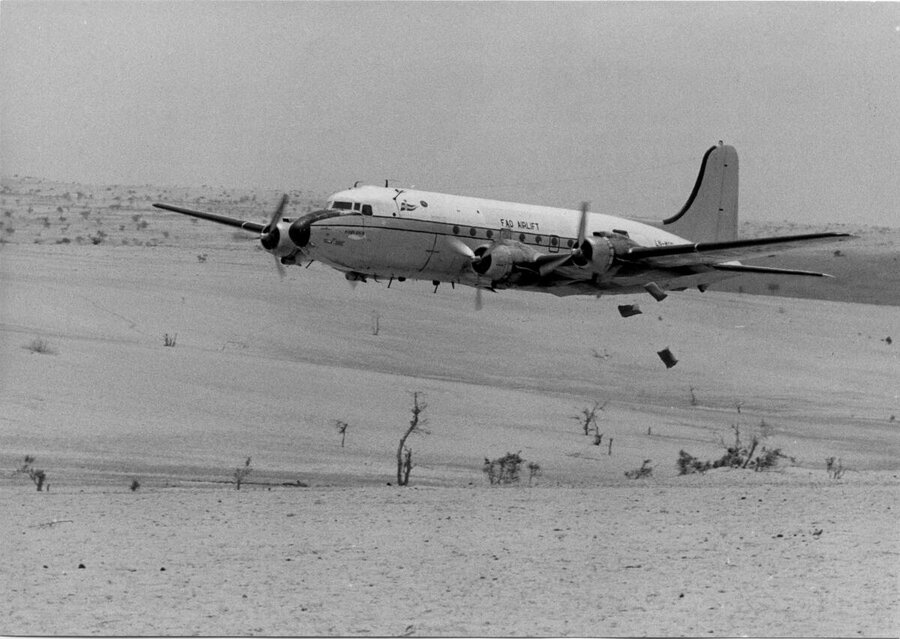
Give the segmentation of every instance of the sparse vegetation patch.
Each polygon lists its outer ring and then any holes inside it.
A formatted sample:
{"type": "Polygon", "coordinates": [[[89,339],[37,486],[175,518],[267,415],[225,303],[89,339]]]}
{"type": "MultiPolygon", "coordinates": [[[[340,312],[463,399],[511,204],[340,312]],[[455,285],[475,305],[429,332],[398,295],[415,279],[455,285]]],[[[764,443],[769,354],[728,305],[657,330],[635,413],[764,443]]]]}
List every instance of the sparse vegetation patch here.
{"type": "Polygon", "coordinates": [[[640,468],[624,472],[626,478],[635,479],[652,476],[652,472],[653,468],[648,464],[652,461],[648,459],[643,461],[642,465],[640,468]]]}
{"type": "Polygon", "coordinates": [[[795,463],[795,459],[784,454],[780,448],[768,448],[764,445],[759,449],[760,438],[754,434],[749,444],[742,442],[739,426],[733,425],[735,436],[733,444],[725,447],[727,452],[719,459],[703,461],[683,450],[679,450],[679,456],[676,463],[681,475],[696,473],[703,473],[710,469],[721,468],[748,468],[758,471],[775,468],[782,457],[795,463]]]}
{"type": "Polygon", "coordinates": [[[835,480],[839,479],[843,476],[845,469],[842,464],[842,460],[839,457],[836,461],[835,457],[830,457],[826,459],[826,470],[830,478],[835,480]]]}
{"type": "Polygon", "coordinates": [[[42,354],[56,354],[56,351],[50,345],[49,341],[43,338],[34,338],[25,348],[33,353],[42,354]]]}
{"type": "Polygon", "coordinates": [[[598,432],[598,412],[603,411],[608,402],[603,402],[602,406],[599,401],[595,401],[592,407],[588,408],[583,408],[580,414],[572,418],[577,420],[581,426],[585,436],[590,435],[592,430],[596,433],[598,432]]]}
{"type": "MultiPolygon", "coordinates": [[[[483,472],[491,485],[512,484],[519,482],[520,478],[520,468],[525,461],[520,452],[510,453],[492,460],[486,457],[484,461],[483,472]]],[[[541,466],[535,462],[529,462],[526,466],[529,474],[528,481],[530,486],[535,478],[541,474],[541,466]]]]}

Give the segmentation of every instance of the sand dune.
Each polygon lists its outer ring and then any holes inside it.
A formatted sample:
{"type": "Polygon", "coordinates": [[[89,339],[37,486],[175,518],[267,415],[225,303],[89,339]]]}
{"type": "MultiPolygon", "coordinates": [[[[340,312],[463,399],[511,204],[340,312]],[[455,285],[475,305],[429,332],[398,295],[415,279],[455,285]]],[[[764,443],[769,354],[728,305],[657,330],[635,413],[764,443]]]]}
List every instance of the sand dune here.
{"type": "Polygon", "coordinates": [[[900,631],[898,509],[900,327],[896,307],[708,292],[673,293],[663,304],[646,298],[563,299],[509,292],[485,296],[484,311],[473,311],[473,291],[419,283],[350,285],[325,267],[294,268],[280,281],[268,254],[220,229],[140,212],[156,190],[138,191],[121,208],[57,213],[107,233],[98,241],[34,243],[29,231],[66,233],[25,215],[25,203],[55,212],[63,192],[3,193],[7,223],[18,226],[0,249],[0,455],[4,552],[3,634],[116,634],[735,635],[895,635],[900,631]],[[788,455],[774,471],[724,470],[679,477],[675,462],[681,448],[705,460],[720,456],[733,427],[788,455]],[[410,488],[393,487],[397,441],[408,423],[412,392],[423,393],[428,434],[410,439],[415,461],[410,488]],[[517,451],[543,469],[531,486],[490,487],[482,473],[483,459],[517,451]],[[594,446],[573,417],[596,401],[609,402],[601,415],[602,446],[594,446]],[[50,492],[37,493],[23,474],[12,474],[28,454],[47,472],[50,492]],[[248,455],[254,469],[240,493],[228,482],[248,455]],[[840,458],[847,472],[835,481],[825,472],[826,457],[840,458]],[[624,320],[614,306],[639,301],[646,313],[624,320]],[[634,481],[623,476],[649,458],[653,477],[634,481]],[[655,353],[668,346],[680,361],[667,370],[655,353]],[[343,449],[334,420],[350,424],[343,449]],[[36,354],[30,344],[40,337],[51,352],[36,354]],[[164,335],[177,336],[175,348],[164,347],[164,335]]]}

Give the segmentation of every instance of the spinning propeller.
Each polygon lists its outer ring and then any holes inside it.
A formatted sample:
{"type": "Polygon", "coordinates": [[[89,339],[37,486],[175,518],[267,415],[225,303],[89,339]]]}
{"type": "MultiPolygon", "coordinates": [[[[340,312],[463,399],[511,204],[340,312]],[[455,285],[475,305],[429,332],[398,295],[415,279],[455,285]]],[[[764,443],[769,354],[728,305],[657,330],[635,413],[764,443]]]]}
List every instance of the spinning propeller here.
{"type": "MultiPolygon", "coordinates": [[[[285,193],[281,199],[269,222],[270,223],[261,230],[260,240],[261,244],[266,251],[271,251],[279,245],[281,233],[278,227],[278,222],[283,219],[283,212],[288,201],[288,197],[285,193]]],[[[281,279],[285,278],[285,270],[277,254],[273,254],[278,272],[281,279]]]]}

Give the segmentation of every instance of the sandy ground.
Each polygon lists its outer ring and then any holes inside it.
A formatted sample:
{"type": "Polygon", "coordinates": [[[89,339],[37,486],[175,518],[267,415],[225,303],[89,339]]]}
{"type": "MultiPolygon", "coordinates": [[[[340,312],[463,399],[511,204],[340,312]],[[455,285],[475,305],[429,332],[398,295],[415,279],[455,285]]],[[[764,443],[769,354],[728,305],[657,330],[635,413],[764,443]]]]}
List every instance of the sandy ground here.
{"type": "MultiPolygon", "coordinates": [[[[178,237],[181,226],[140,225],[131,210],[96,208],[80,222],[112,230],[99,243],[7,243],[0,247],[0,464],[0,534],[4,550],[0,573],[2,634],[522,635],[895,636],[900,632],[900,457],[899,314],[896,307],[687,291],[658,304],[648,297],[563,300],[511,292],[485,296],[484,311],[474,312],[472,291],[412,283],[350,285],[321,265],[291,269],[281,282],[269,256],[215,227],[178,237]],[[774,471],[724,470],[679,477],[675,462],[681,448],[705,460],[720,457],[734,427],[789,456],[774,471]],[[428,433],[410,438],[415,464],[409,488],[394,487],[396,445],[409,419],[413,392],[422,392],[428,433]],[[487,485],[482,461],[516,451],[543,471],[508,488],[487,485]],[[583,435],[574,417],[597,401],[608,403],[600,415],[601,447],[583,435]],[[29,454],[46,473],[51,491],[41,493],[16,469],[29,454]],[[241,492],[229,482],[248,455],[254,468],[241,492]],[[651,459],[653,477],[630,481],[623,474],[651,459]],[[847,472],[834,480],[825,471],[825,458],[839,457],[847,472]],[[645,314],[621,319],[615,305],[640,302],[645,314]],[[667,370],[655,353],[670,347],[680,362],[667,370]],[[344,448],[334,423],[349,423],[344,448]],[[45,339],[46,353],[33,352],[35,339],[45,339]],[[166,334],[178,337],[174,349],[162,345],[166,334]],[[160,240],[136,242],[142,232],[160,240]]],[[[26,237],[18,208],[15,235],[26,237]]]]}

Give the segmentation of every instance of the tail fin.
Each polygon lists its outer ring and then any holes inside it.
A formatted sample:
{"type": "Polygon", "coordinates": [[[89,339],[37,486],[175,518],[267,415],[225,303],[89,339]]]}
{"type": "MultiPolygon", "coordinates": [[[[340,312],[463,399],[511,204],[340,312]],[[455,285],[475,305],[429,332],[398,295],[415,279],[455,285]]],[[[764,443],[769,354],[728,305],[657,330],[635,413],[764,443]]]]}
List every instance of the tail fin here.
{"type": "Polygon", "coordinates": [[[693,190],[683,208],[675,215],[663,221],[665,229],[681,237],[697,242],[732,241],[737,239],[738,221],[738,156],[733,146],[723,145],[721,141],[718,146],[711,147],[703,157],[699,174],[693,190]]]}

